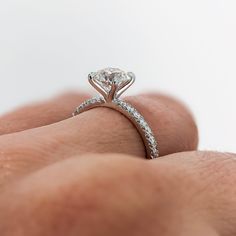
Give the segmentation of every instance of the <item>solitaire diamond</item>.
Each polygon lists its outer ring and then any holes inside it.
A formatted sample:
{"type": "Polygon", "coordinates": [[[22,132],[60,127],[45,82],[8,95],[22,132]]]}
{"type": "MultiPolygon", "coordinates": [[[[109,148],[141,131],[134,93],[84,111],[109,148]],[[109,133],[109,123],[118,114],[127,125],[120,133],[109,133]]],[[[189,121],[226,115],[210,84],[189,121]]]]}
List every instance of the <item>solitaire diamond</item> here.
{"type": "Polygon", "coordinates": [[[116,85],[118,88],[119,90],[123,86],[129,83],[132,79],[133,74],[129,72],[130,73],[127,73],[119,69],[115,68],[107,68],[105,69],[97,71],[99,72],[94,72],[90,74],[90,75],[94,81],[98,83],[106,92],[109,92],[111,89],[112,85],[116,85]]]}

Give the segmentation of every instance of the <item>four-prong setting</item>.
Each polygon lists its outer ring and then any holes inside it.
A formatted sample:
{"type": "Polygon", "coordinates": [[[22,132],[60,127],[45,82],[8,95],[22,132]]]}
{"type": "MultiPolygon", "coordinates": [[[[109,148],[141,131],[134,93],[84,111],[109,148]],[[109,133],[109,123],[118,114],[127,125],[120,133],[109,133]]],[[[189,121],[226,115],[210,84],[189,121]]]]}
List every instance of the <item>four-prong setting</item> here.
{"type": "Polygon", "coordinates": [[[125,72],[119,69],[115,68],[105,68],[107,69],[99,70],[100,71],[90,73],[88,77],[90,83],[104,98],[106,102],[110,102],[114,100],[119,98],[135,81],[135,77],[134,73],[130,72],[125,72]]]}

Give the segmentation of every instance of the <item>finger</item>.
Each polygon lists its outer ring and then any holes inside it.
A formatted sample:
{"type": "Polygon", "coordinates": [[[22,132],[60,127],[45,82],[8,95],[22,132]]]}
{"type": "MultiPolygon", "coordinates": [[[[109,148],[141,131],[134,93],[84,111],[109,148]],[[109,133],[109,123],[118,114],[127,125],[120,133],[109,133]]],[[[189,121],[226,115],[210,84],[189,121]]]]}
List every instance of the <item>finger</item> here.
{"type": "Polygon", "coordinates": [[[68,93],[57,97],[56,97],[48,101],[30,105],[26,106],[15,111],[9,113],[0,117],[0,135],[12,133],[34,128],[51,124],[71,117],[72,112],[75,107],[83,101],[88,98],[88,94],[79,93],[81,94],[73,93],[68,93]]]}
{"type": "MultiPolygon", "coordinates": [[[[209,198],[202,193],[207,189],[201,189],[201,178],[194,178],[200,173],[191,162],[178,166],[168,161],[169,157],[163,158],[163,162],[158,160],[151,162],[129,156],[118,155],[94,156],[90,155],[83,158],[72,158],[47,167],[25,178],[7,190],[0,198],[0,230],[4,236],[15,235],[19,232],[23,235],[30,235],[34,236],[41,235],[98,235],[131,235],[164,235],[179,235],[184,236],[206,235],[211,236],[232,234],[219,234],[218,228],[214,224],[207,211],[206,213],[209,198]]],[[[182,155],[179,159],[187,157],[187,153],[182,155]]],[[[218,223],[218,227],[226,222],[222,221],[218,223]]],[[[219,199],[217,195],[213,200],[219,199]]],[[[220,214],[215,214],[216,219],[220,214]]],[[[175,159],[174,155],[169,159],[175,159]]],[[[217,204],[214,200],[210,202],[217,204]]],[[[215,209],[219,207],[215,204],[215,209]]],[[[198,158],[192,158],[194,161],[198,158]]]]}
{"type": "MultiPolygon", "coordinates": [[[[74,118],[61,123],[53,127],[56,129],[62,129],[56,135],[63,134],[63,140],[73,143],[76,142],[78,150],[84,153],[90,152],[103,153],[111,152],[128,154],[143,157],[145,157],[145,149],[140,136],[137,131],[128,119],[116,111],[106,108],[97,108],[85,112],[74,118]],[[66,130],[71,132],[65,133],[66,130]]],[[[179,102],[169,97],[161,95],[148,94],[128,97],[125,99],[134,106],[145,118],[152,128],[159,144],[160,155],[162,156],[177,152],[196,150],[198,143],[198,133],[196,124],[192,116],[186,107],[179,102]]]]}
{"type": "MultiPolygon", "coordinates": [[[[141,138],[137,131],[128,119],[116,111],[106,108],[98,108],[83,113],[79,116],[46,126],[0,137],[0,158],[2,170],[0,174],[3,183],[30,172],[56,161],[76,155],[78,156],[87,153],[122,153],[141,157],[145,159],[145,149],[141,138]]],[[[141,95],[127,98],[127,100],[143,114],[148,122],[151,126],[159,143],[160,153],[162,156],[171,153],[196,149],[197,143],[197,129],[193,119],[185,107],[169,97],[154,95],[141,95]]]]}

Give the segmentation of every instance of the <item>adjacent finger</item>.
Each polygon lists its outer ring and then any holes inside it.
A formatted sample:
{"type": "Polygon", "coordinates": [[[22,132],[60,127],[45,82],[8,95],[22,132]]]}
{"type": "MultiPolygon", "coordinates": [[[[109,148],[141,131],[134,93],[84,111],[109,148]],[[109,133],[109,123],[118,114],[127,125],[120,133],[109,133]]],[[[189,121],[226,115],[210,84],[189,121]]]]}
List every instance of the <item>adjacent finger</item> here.
{"type": "Polygon", "coordinates": [[[9,113],[0,117],[0,135],[12,133],[34,128],[51,124],[71,117],[72,112],[74,108],[83,101],[88,98],[88,94],[79,93],[81,94],[75,93],[68,93],[57,97],[45,102],[37,103],[23,107],[15,111],[9,113]]]}
{"type": "MultiPolygon", "coordinates": [[[[219,201],[223,194],[220,187],[215,185],[216,178],[206,178],[205,184],[203,178],[199,178],[202,172],[197,153],[187,153],[175,155],[151,162],[125,155],[88,155],[83,158],[70,158],[47,167],[25,178],[7,190],[0,197],[0,230],[4,236],[16,235],[19,231],[22,235],[30,235],[35,236],[46,235],[98,235],[128,235],[132,236],[143,235],[172,235],[191,236],[206,235],[210,236],[223,235],[236,235],[234,230],[231,234],[219,229],[235,218],[227,218],[229,201],[219,201]],[[181,161],[180,166],[171,161],[176,158],[181,160],[189,158],[189,161],[181,161]],[[222,220],[215,225],[216,219],[221,216],[222,220]],[[214,198],[209,197],[215,194],[214,198]]],[[[233,201],[227,191],[227,195],[233,201]]]]}

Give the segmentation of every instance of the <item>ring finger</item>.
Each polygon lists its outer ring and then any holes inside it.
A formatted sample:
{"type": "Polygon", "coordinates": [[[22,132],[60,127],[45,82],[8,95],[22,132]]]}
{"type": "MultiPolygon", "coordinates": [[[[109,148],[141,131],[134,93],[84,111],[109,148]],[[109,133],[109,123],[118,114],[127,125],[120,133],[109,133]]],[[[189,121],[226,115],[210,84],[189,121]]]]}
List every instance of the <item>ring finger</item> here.
{"type": "MultiPolygon", "coordinates": [[[[27,173],[56,161],[73,156],[91,152],[96,153],[121,153],[145,157],[145,149],[140,136],[137,131],[129,121],[119,113],[107,108],[97,108],[84,113],[76,117],[43,127],[27,130],[23,132],[0,136],[0,159],[2,169],[0,173],[3,178],[2,184],[8,180],[27,173]]],[[[194,121],[188,110],[180,103],[169,97],[155,94],[147,94],[137,96],[127,97],[126,100],[140,111],[152,128],[159,143],[161,156],[172,153],[184,151],[188,151],[196,149],[198,141],[198,135],[196,126],[194,121]]],[[[63,112],[65,108],[61,107],[55,115],[62,116],[63,112]]]]}

